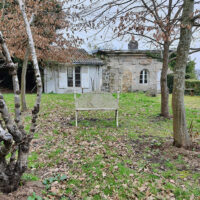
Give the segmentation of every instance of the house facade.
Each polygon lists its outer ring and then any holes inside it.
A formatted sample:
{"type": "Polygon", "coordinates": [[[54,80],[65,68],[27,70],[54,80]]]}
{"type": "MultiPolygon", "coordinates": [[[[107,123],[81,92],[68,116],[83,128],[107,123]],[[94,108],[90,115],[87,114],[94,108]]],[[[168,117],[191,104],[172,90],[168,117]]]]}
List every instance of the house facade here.
{"type": "Polygon", "coordinates": [[[154,93],[159,93],[161,89],[160,88],[160,79],[161,75],[162,63],[157,59],[153,58],[148,55],[157,55],[161,53],[159,51],[151,50],[146,50],[130,49],[128,50],[116,50],[118,51],[110,50],[100,50],[94,53],[103,60],[104,60],[105,64],[102,68],[102,87],[101,87],[103,91],[112,92],[120,91],[124,92],[143,91],[151,91],[154,93]]]}
{"type": "Polygon", "coordinates": [[[102,83],[101,84],[102,76],[102,67],[103,63],[101,60],[97,59],[85,59],[81,61],[72,61],[74,62],[70,64],[68,63],[58,63],[60,64],[51,63],[45,67],[44,72],[44,92],[47,93],[72,93],[75,91],[78,93],[90,92],[95,91],[100,91],[102,83]]]}
{"type": "Polygon", "coordinates": [[[119,91],[123,92],[144,91],[150,91],[154,94],[160,93],[160,79],[161,75],[162,63],[159,59],[160,51],[154,50],[138,50],[138,43],[135,41],[130,41],[128,45],[128,50],[97,50],[94,54],[93,52],[93,57],[89,56],[85,51],[82,51],[86,56],[80,59],[78,55],[71,63],[57,64],[51,64],[44,68],[44,93],[72,93],[75,91],[78,93],[82,93],[95,91],[114,92],[119,91]]]}

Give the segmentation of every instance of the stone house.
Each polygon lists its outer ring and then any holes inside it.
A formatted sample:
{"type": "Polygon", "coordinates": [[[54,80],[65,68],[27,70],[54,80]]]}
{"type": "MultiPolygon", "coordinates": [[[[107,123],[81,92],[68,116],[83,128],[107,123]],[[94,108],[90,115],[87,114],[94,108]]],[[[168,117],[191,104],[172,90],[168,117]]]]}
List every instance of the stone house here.
{"type": "Polygon", "coordinates": [[[153,50],[138,50],[136,44],[136,48],[131,46],[129,42],[129,50],[99,50],[95,52],[95,55],[99,57],[100,59],[104,60],[105,64],[102,68],[102,87],[101,87],[103,91],[113,92],[120,91],[124,92],[143,91],[151,91],[154,93],[160,93],[160,79],[162,66],[162,62],[157,59],[151,57],[159,57],[161,51],[153,50]]]}
{"type": "Polygon", "coordinates": [[[44,92],[49,93],[51,92],[56,93],[71,93],[75,90],[80,93],[83,92],[99,91],[114,92],[119,91],[123,92],[144,91],[151,91],[154,93],[160,93],[160,79],[162,66],[162,62],[157,59],[151,57],[159,57],[161,51],[153,50],[137,50],[138,45],[136,41],[131,41],[128,46],[130,48],[127,50],[97,50],[94,54],[93,52],[93,57],[89,56],[84,50],[86,57],[82,58],[78,58],[74,59],[71,63],[68,63],[53,65],[53,67],[47,66],[44,70],[44,92]]]}

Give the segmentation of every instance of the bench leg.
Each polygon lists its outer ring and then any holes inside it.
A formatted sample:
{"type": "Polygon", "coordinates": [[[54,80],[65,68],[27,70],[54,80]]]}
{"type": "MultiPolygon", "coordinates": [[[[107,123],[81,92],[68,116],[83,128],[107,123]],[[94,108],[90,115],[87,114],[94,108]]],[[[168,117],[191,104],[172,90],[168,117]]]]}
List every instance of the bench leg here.
{"type": "Polygon", "coordinates": [[[115,113],[116,126],[118,127],[119,126],[118,121],[118,110],[116,110],[115,113]]]}
{"type": "Polygon", "coordinates": [[[77,122],[78,116],[78,111],[76,111],[75,114],[75,122],[76,120],[75,124],[76,122],[76,128],[78,126],[77,122]]]}

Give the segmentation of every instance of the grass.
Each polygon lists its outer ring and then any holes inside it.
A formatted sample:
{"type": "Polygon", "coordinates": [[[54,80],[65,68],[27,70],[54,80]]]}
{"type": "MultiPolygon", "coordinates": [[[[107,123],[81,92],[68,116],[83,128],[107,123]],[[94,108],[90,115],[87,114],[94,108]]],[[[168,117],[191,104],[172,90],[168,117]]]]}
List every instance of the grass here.
{"type": "MultiPolygon", "coordinates": [[[[41,182],[46,180],[48,186],[43,194],[43,198],[68,199],[151,199],[196,199],[200,196],[199,183],[200,174],[198,169],[200,160],[199,152],[189,151],[172,147],[172,119],[164,119],[159,117],[160,109],[160,96],[156,97],[148,97],[143,93],[126,93],[120,95],[119,128],[117,128],[114,119],[114,112],[103,112],[99,111],[88,112],[84,111],[79,113],[78,128],[75,128],[74,113],[74,104],[73,95],[69,94],[44,94],[42,98],[41,112],[39,118],[37,132],[32,143],[31,151],[29,157],[28,172],[24,174],[23,179],[28,181],[35,180],[42,176],[41,182]],[[64,174],[64,179],[60,181],[59,174],[64,174]]],[[[193,132],[199,132],[200,128],[200,97],[185,96],[185,100],[188,128],[193,120],[193,132]]],[[[5,98],[11,111],[14,111],[13,95],[6,93],[5,98]]],[[[27,102],[30,108],[34,104],[35,95],[27,95],[27,102]]],[[[31,111],[24,113],[26,129],[30,126],[29,120],[31,111]]]]}

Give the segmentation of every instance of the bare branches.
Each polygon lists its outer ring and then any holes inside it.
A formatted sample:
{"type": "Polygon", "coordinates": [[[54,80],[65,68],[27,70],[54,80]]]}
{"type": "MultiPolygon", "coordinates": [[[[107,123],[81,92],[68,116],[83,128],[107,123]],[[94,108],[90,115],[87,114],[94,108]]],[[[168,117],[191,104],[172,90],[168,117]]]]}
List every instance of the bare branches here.
{"type": "Polygon", "coordinates": [[[0,124],[0,142],[3,141],[9,142],[12,143],[13,138],[11,134],[4,130],[0,124]]]}
{"type": "Polygon", "coordinates": [[[12,74],[13,86],[15,97],[15,121],[20,129],[22,128],[21,126],[21,122],[20,101],[20,91],[18,78],[17,73],[17,64],[14,64],[12,60],[8,49],[2,34],[0,30],[0,41],[2,48],[4,56],[5,54],[7,66],[9,69],[11,76],[12,74]]]}
{"type": "Polygon", "coordinates": [[[95,35],[100,34],[104,35],[106,38],[104,31],[110,29],[109,34],[112,30],[114,37],[121,37],[132,32],[137,34],[141,36],[146,34],[148,37],[152,37],[152,42],[157,42],[158,45],[160,45],[161,41],[166,41],[171,44],[174,38],[178,36],[179,32],[180,22],[180,16],[182,9],[182,0],[161,0],[157,1],[153,0],[143,0],[139,1],[133,0],[110,0],[103,2],[95,0],[91,0],[88,4],[84,1],[80,3],[73,7],[76,11],[73,10],[72,17],[72,21],[76,19],[82,23],[77,23],[74,27],[74,31],[81,30],[85,30],[86,32],[90,29],[98,30],[95,35]]]}
{"type": "Polygon", "coordinates": [[[129,33],[135,35],[136,36],[140,36],[144,38],[146,38],[157,43],[158,44],[162,46],[165,45],[163,43],[158,41],[150,36],[146,35],[143,34],[143,35],[135,33],[129,33]]]}
{"type": "Polygon", "coordinates": [[[191,20],[194,21],[198,19],[200,19],[200,14],[193,16],[191,20]]]}
{"type": "Polygon", "coordinates": [[[193,22],[193,26],[196,27],[200,27],[200,24],[195,22],[193,22]]]}
{"type": "Polygon", "coordinates": [[[5,102],[1,93],[0,94],[0,112],[5,123],[6,127],[9,132],[13,137],[13,139],[17,142],[21,142],[23,138],[21,131],[19,131],[19,130],[15,124],[12,120],[7,107],[5,102]]]}
{"type": "Polygon", "coordinates": [[[10,150],[13,140],[13,139],[12,135],[7,132],[7,131],[3,129],[1,125],[0,126],[0,142],[2,141],[4,142],[4,146],[0,146],[0,157],[3,157],[7,155],[7,154],[10,150]]]}
{"type": "Polygon", "coordinates": [[[200,48],[190,48],[191,51],[188,53],[191,54],[195,53],[200,52],[200,48]]]}
{"type": "MultiPolygon", "coordinates": [[[[8,109],[2,95],[0,93],[0,112],[5,123],[5,125],[8,131],[8,134],[7,132],[2,130],[2,134],[3,133],[8,136],[10,134],[13,138],[16,144],[19,144],[15,146],[17,146],[21,143],[23,143],[27,136],[23,126],[22,127],[21,119],[20,114],[21,116],[20,109],[20,102],[19,93],[20,95],[19,84],[17,74],[17,65],[13,63],[11,57],[4,39],[2,34],[0,31],[0,41],[2,48],[4,56],[5,54],[6,62],[6,66],[10,72],[12,76],[13,82],[13,86],[15,97],[15,122],[13,121],[12,120],[9,114],[8,109]]],[[[4,147],[0,149],[2,150],[1,154],[3,155],[10,151],[11,143],[7,141],[4,141],[4,147]]],[[[20,163],[21,169],[19,166],[19,170],[23,170],[24,168],[20,163]]],[[[12,155],[12,165],[14,162],[14,158],[12,155]]],[[[18,160],[18,162],[20,157],[19,155],[18,160]]]]}

